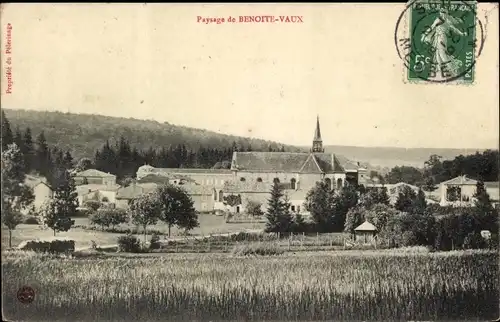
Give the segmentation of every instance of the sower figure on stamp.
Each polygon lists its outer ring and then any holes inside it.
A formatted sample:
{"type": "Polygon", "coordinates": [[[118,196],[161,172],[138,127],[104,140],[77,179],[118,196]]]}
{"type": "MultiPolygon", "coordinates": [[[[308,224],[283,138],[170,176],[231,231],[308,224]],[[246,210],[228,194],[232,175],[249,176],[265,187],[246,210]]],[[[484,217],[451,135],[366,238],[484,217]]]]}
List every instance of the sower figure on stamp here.
{"type": "Polygon", "coordinates": [[[429,45],[433,48],[433,61],[439,71],[446,65],[446,70],[454,75],[458,74],[459,70],[463,63],[458,59],[454,57],[455,48],[452,46],[454,37],[466,36],[468,34],[460,30],[455,26],[463,23],[462,19],[451,16],[446,8],[441,8],[438,16],[433,23],[422,35],[421,41],[429,45]]]}

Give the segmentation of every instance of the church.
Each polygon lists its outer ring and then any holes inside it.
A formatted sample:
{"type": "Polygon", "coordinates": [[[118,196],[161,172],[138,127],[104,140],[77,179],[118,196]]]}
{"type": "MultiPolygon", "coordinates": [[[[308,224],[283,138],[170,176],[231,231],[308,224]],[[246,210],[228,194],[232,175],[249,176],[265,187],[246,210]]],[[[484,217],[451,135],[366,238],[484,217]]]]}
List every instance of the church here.
{"type": "Polygon", "coordinates": [[[161,176],[167,178],[174,183],[188,182],[210,188],[211,196],[204,198],[194,206],[200,211],[211,211],[224,208],[224,196],[232,194],[241,195],[242,205],[236,207],[235,212],[240,212],[250,200],[261,203],[264,211],[272,184],[276,182],[281,184],[292,206],[292,211],[303,212],[302,206],[308,191],[319,181],[325,180],[333,189],[340,189],[348,183],[356,184],[363,169],[359,168],[356,164],[347,160],[340,161],[334,153],[325,153],[321,136],[320,124],[318,116],[311,149],[307,152],[234,152],[232,158],[230,169],[218,169],[156,168],[146,165],[139,168],[137,172],[137,182],[147,182],[149,178],[161,176]]]}

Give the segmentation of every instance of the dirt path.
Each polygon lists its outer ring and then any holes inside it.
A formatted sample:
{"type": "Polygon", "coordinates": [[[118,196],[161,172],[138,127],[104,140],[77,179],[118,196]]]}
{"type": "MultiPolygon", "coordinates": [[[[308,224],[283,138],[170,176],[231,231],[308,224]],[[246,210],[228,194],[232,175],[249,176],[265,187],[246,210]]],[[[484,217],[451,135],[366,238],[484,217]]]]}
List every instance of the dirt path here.
{"type": "MultiPolygon", "coordinates": [[[[160,242],[173,241],[181,241],[201,239],[205,239],[211,237],[224,236],[228,237],[233,235],[237,235],[241,233],[260,233],[264,230],[258,229],[248,229],[241,231],[237,232],[223,233],[216,233],[204,236],[192,236],[174,237],[162,239],[161,238],[160,242]]],[[[103,249],[110,248],[114,248],[118,246],[117,244],[109,244],[105,245],[99,245],[99,248],[103,249]]],[[[75,249],[75,251],[81,251],[90,249],[93,247],[80,247],[75,249]]]]}

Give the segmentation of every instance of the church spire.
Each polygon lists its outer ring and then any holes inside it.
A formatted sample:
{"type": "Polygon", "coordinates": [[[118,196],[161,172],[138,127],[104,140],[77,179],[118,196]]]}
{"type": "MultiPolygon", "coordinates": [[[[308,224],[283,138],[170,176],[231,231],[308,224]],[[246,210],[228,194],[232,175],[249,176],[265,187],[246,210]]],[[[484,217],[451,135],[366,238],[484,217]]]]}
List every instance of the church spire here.
{"type": "Polygon", "coordinates": [[[313,141],[313,145],[311,151],[312,152],[324,152],[323,146],[322,145],[322,141],[320,127],[319,118],[319,114],[317,117],[317,120],[315,132],[313,141]]]}

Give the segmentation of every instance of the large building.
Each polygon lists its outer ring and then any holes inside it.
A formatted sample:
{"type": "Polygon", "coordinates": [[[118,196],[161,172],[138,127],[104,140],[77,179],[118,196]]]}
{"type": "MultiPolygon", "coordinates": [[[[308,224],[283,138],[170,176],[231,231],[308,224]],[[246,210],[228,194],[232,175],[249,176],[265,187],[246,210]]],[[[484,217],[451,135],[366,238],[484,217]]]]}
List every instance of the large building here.
{"type": "Polygon", "coordinates": [[[222,209],[225,196],[229,194],[240,194],[243,204],[235,210],[239,212],[250,199],[262,203],[264,207],[269,195],[271,185],[275,182],[280,183],[289,197],[295,211],[302,212],[302,206],[306,193],[319,181],[325,180],[334,189],[341,189],[347,182],[356,184],[359,178],[358,167],[352,162],[345,160],[343,165],[336,155],[324,152],[319,121],[318,117],[311,148],[309,152],[233,152],[231,169],[188,169],[156,168],[146,165],[139,168],[137,172],[137,180],[143,180],[148,177],[157,176],[167,177],[169,181],[180,181],[189,178],[197,184],[211,189],[213,200],[199,203],[199,210],[222,209]]]}

